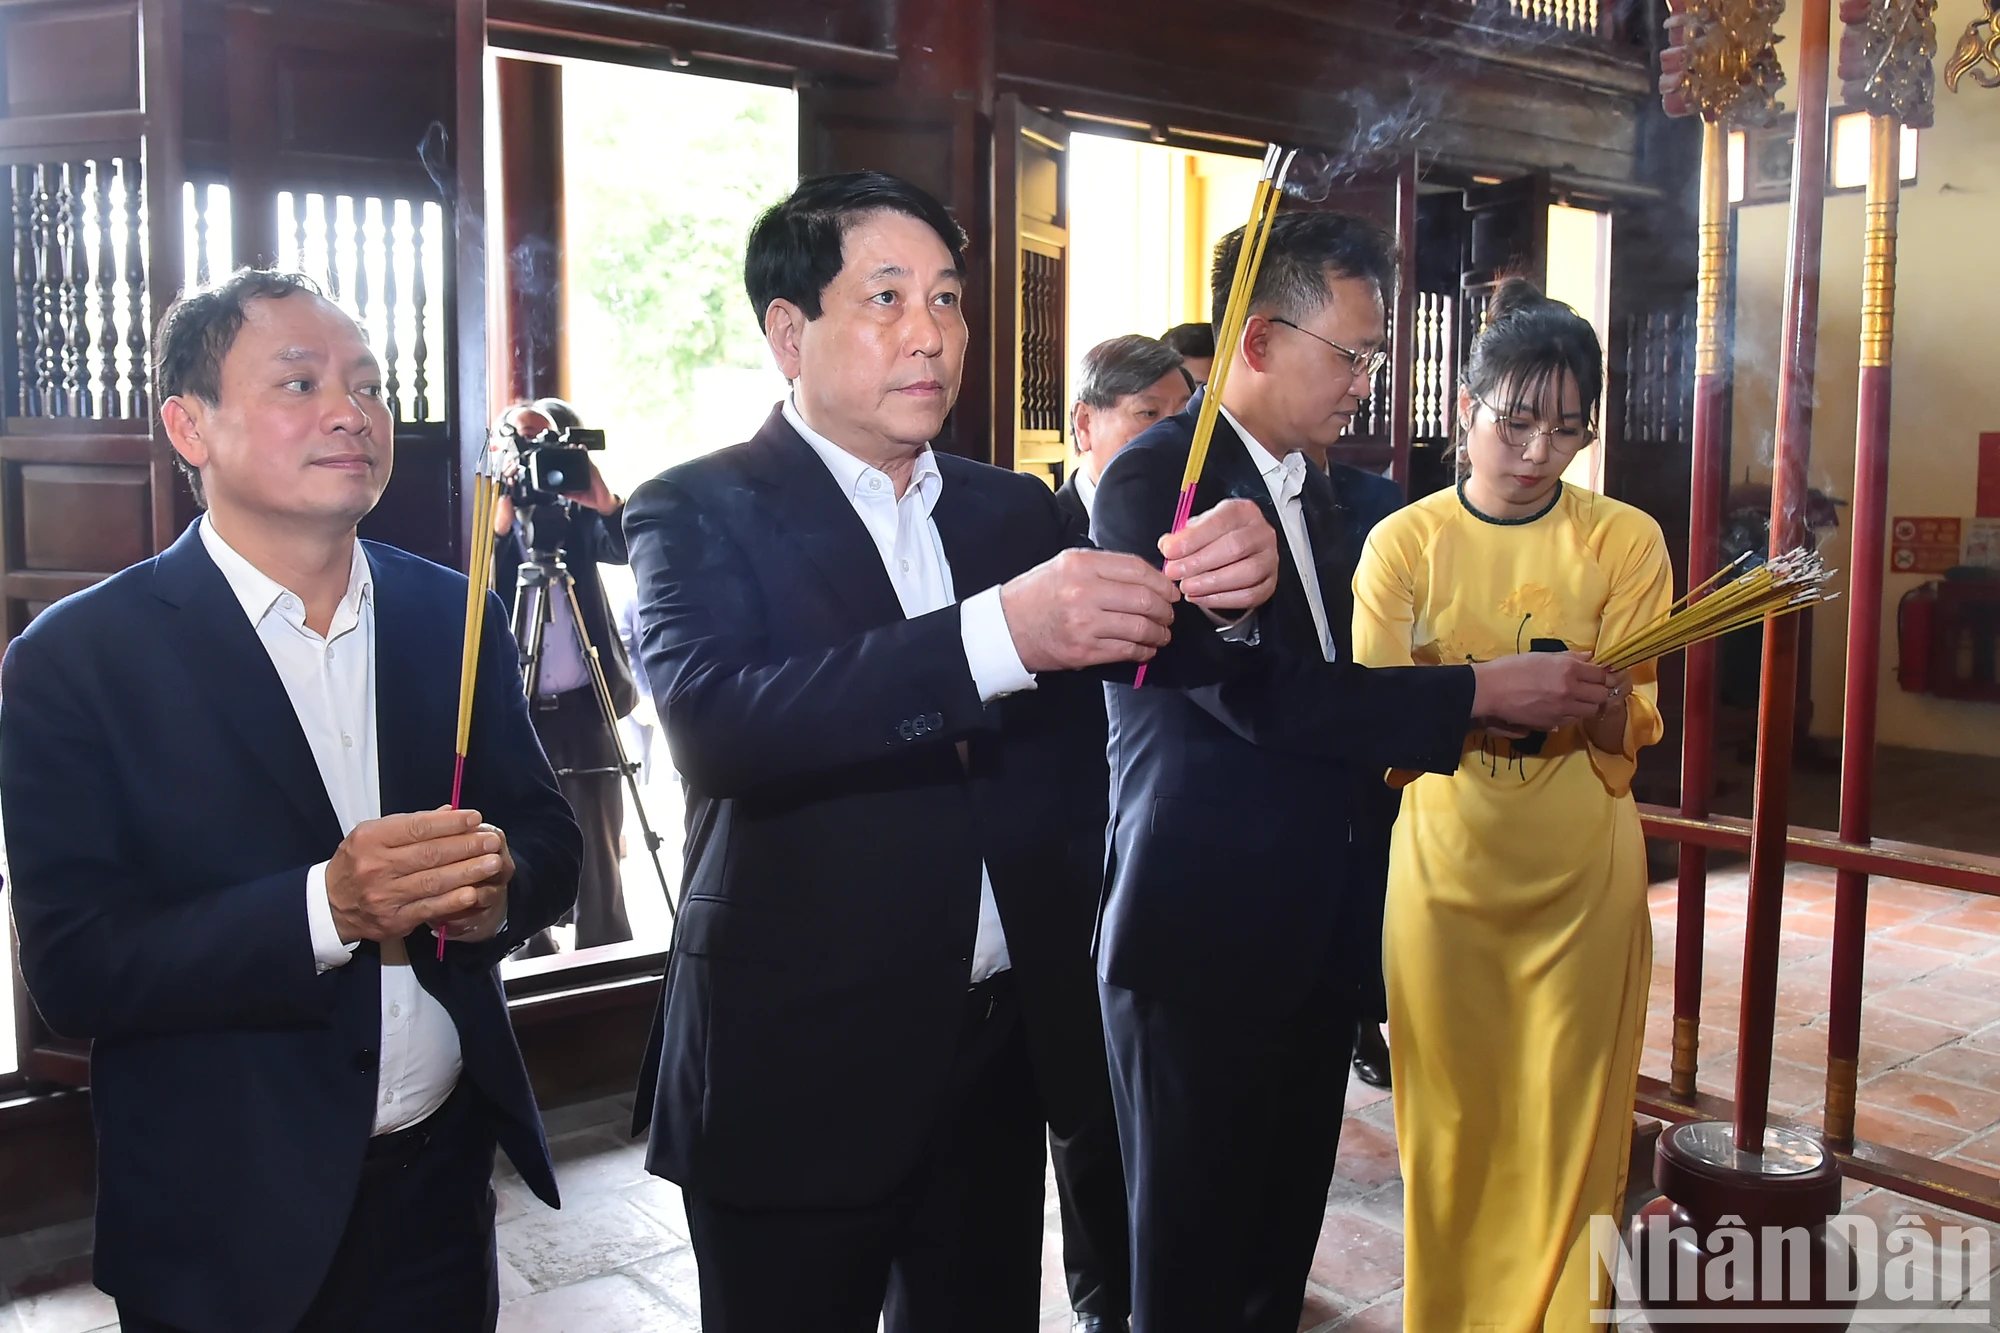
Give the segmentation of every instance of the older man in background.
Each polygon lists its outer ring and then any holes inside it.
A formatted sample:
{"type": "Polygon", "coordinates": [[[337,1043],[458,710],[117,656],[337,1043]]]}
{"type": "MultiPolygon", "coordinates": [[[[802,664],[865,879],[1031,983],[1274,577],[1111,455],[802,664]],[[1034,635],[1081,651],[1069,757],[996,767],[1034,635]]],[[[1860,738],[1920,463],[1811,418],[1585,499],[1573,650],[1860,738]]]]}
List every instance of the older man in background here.
{"type": "Polygon", "coordinates": [[[1139,335],[1124,335],[1099,343],[1084,356],[1072,418],[1074,458],[1068,478],[1058,492],[1058,503],[1080,540],[1087,535],[1097,480],[1116,453],[1141,432],[1184,409],[1193,390],[1179,353],[1156,340],[1139,335]]]}

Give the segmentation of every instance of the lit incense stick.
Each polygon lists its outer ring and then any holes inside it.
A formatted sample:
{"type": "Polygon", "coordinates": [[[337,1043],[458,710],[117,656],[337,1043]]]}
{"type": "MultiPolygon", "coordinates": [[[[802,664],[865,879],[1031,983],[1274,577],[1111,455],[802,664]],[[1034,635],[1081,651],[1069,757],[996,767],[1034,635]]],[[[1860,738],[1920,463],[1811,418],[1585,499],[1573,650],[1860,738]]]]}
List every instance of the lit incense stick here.
{"type": "MultiPolygon", "coordinates": [[[[1248,309],[1265,248],[1281,197],[1284,179],[1297,153],[1272,144],[1267,150],[1238,253],[1236,267],[1217,338],[1217,353],[1196,423],[1170,532],[1180,532],[1187,526],[1219,412],[1229,369],[1248,318],[1248,309]]],[[[1134,689],[1143,685],[1147,665],[1142,663],[1135,674],[1134,689]]]]}
{"type": "MultiPolygon", "coordinates": [[[[468,557],[468,576],[455,747],[455,761],[450,806],[460,809],[466,757],[468,752],[487,593],[491,582],[494,541],[492,525],[498,494],[483,457],[473,475],[473,509],[468,557]]],[[[440,923],[437,928],[437,958],[444,957],[447,929],[440,923]]]]}
{"type": "MultiPolygon", "coordinates": [[[[1596,660],[1608,670],[1623,671],[1701,642],[1834,598],[1826,587],[1833,574],[1816,555],[1800,548],[1758,564],[1695,600],[1692,592],[1660,619],[1633,632],[1596,653],[1596,660]]],[[[1734,570],[1746,557],[1740,557],[1709,583],[1734,570]]]]}

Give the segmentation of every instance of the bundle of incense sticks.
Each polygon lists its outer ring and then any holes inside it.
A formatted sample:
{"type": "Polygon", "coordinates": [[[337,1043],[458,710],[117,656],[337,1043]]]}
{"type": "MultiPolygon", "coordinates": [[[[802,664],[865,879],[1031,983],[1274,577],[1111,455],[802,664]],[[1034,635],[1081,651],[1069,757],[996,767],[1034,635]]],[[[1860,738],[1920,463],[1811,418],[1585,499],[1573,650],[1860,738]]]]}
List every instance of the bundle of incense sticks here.
{"type": "MultiPolygon", "coordinates": [[[[1197,419],[1177,505],[1170,532],[1181,532],[1187,525],[1211,441],[1231,363],[1248,318],[1248,308],[1270,231],[1283,191],[1284,180],[1297,154],[1272,143],[1267,148],[1229,292],[1216,341],[1217,352],[1197,419]]],[[[1135,674],[1134,688],[1143,685],[1147,668],[1143,663],[1135,674]]]]}
{"type": "Polygon", "coordinates": [[[1624,671],[1660,657],[1765,620],[1792,613],[1835,597],[1825,587],[1835,571],[1828,569],[1817,555],[1799,548],[1722,581],[1750,559],[1749,551],[1677,601],[1665,616],[1595,654],[1599,664],[1613,671],[1624,671]]]}
{"type": "MultiPolygon", "coordinates": [[[[480,649],[495,546],[492,529],[499,489],[483,458],[472,476],[473,507],[468,556],[468,581],[451,802],[451,808],[460,808],[473,711],[480,649]]],[[[447,930],[441,924],[437,930],[437,957],[444,957],[447,930]]]]}

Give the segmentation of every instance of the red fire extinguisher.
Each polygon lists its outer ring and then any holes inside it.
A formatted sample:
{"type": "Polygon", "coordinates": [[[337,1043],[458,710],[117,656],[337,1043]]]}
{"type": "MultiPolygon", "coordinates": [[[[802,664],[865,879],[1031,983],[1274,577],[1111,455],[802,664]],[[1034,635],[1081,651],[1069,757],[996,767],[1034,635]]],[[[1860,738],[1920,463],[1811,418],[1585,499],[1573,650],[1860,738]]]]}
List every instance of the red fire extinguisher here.
{"type": "Polygon", "coordinates": [[[1934,678],[1934,651],[1938,586],[1935,580],[1911,590],[1900,599],[1898,613],[1898,638],[1899,656],[1897,676],[1901,688],[1907,692],[1922,693],[1930,691],[1934,678]]]}

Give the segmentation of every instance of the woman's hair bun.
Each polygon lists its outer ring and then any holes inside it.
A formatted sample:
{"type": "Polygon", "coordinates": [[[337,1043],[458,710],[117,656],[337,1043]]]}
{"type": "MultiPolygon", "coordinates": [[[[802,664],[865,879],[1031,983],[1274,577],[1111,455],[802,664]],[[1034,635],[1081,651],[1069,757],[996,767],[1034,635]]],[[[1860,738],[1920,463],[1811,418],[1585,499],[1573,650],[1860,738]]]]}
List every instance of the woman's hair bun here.
{"type": "Polygon", "coordinates": [[[1515,275],[1504,278],[1495,289],[1489,301],[1486,317],[1490,323],[1518,313],[1563,304],[1550,299],[1526,277],[1515,275]]]}

